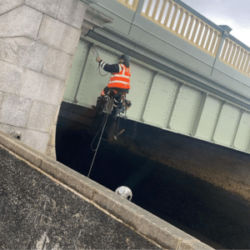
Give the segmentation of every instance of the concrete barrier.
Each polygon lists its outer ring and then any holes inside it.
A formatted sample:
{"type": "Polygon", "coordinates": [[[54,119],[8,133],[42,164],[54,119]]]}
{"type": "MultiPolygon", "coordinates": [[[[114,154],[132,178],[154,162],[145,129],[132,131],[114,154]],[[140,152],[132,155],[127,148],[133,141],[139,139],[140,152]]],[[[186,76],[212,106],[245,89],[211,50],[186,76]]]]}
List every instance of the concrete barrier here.
{"type": "Polygon", "coordinates": [[[64,249],[98,248],[107,249],[129,248],[140,249],[193,249],[206,250],[213,249],[198,240],[141,208],[117,195],[113,192],[47,156],[42,154],[1,132],[0,133],[0,167],[1,171],[0,184],[0,215],[0,248],[31,248],[42,249],[64,249]],[[75,221],[71,218],[80,218],[75,221]],[[84,237],[80,236],[83,231],[84,237]],[[108,240],[110,236],[113,240],[108,240]]]}

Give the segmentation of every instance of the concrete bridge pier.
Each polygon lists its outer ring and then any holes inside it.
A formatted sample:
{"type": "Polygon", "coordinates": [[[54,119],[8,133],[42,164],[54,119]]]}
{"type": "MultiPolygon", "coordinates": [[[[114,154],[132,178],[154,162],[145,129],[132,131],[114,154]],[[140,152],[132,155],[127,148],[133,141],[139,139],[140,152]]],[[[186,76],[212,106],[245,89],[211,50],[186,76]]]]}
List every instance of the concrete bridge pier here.
{"type": "Polygon", "coordinates": [[[55,131],[58,113],[64,92],[65,86],[79,39],[82,33],[86,33],[95,26],[101,27],[106,22],[112,22],[98,11],[93,11],[89,5],[88,1],[81,2],[74,0],[39,0],[35,1],[29,0],[2,0],[0,11],[0,125],[0,129],[9,135],[15,132],[20,132],[22,141],[26,144],[41,152],[49,155],[55,157],[55,131]]]}

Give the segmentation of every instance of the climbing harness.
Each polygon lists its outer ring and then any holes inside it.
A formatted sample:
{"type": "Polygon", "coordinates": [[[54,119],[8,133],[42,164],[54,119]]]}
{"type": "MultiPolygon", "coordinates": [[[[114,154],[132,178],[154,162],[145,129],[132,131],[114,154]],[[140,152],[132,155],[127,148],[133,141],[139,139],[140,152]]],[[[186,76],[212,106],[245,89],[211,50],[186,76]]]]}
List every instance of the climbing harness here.
{"type": "Polygon", "coordinates": [[[131,102],[126,99],[126,95],[124,94],[123,93],[119,99],[117,98],[114,99],[114,105],[116,108],[114,116],[115,121],[117,119],[116,135],[114,135],[114,139],[117,140],[118,136],[119,136],[126,130],[124,129],[119,132],[119,123],[121,115],[121,114],[125,114],[123,116],[123,118],[127,119],[126,115],[127,111],[132,104],[131,103],[131,102]]]}

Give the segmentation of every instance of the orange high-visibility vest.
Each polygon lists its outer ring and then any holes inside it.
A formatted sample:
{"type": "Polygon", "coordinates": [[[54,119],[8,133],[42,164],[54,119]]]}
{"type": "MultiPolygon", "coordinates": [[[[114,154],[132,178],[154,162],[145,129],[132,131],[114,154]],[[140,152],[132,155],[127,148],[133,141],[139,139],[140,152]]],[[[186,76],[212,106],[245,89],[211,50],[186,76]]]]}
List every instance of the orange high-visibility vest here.
{"type": "Polygon", "coordinates": [[[128,68],[124,65],[123,64],[119,64],[121,69],[119,73],[112,73],[108,86],[110,88],[115,88],[130,89],[130,76],[131,78],[130,68],[128,68]]]}

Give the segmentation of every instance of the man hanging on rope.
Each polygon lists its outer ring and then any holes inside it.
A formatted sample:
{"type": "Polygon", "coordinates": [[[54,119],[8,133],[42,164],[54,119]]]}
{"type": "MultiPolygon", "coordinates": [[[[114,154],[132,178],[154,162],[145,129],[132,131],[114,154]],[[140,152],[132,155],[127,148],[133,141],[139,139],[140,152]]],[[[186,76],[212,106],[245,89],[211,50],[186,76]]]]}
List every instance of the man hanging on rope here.
{"type": "Polygon", "coordinates": [[[130,59],[128,55],[121,55],[117,64],[114,64],[110,65],[106,63],[99,57],[96,58],[96,60],[99,64],[99,66],[103,68],[106,72],[110,72],[111,76],[109,81],[108,86],[103,89],[101,95],[103,97],[112,93],[116,94],[115,95],[115,102],[118,106],[125,105],[129,108],[131,106],[131,102],[127,101],[126,98],[126,94],[129,93],[130,85],[130,79],[131,75],[130,70],[130,59]]]}
{"type": "Polygon", "coordinates": [[[110,72],[111,73],[111,77],[107,87],[102,91],[102,95],[105,95],[108,91],[111,88],[117,92],[121,92],[128,93],[130,88],[130,79],[131,75],[130,71],[130,67],[129,63],[130,59],[128,55],[121,55],[119,59],[119,63],[111,65],[110,65],[106,63],[99,57],[96,58],[96,60],[99,64],[106,72],[110,72]]]}
{"type": "MultiPolygon", "coordinates": [[[[131,75],[129,62],[130,60],[129,56],[125,55],[120,56],[119,61],[117,64],[110,65],[106,63],[99,57],[98,53],[94,48],[93,53],[97,56],[96,60],[102,68],[106,71],[112,73],[107,87],[102,90],[101,97],[98,98],[97,105],[97,112],[102,113],[106,109],[107,112],[104,116],[103,122],[91,143],[91,148],[95,153],[88,173],[88,177],[90,176],[97,152],[101,141],[106,124],[109,116],[109,112],[106,108],[107,102],[108,104],[112,97],[115,103],[111,105],[115,107],[113,110],[114,118],[123,111],[128,109],[131,105],[130,101],[126,100],[126,94],[129,93],[130,85],[130,79],[131,75]],[[95,149],[93,149],[93,144],[99,133],[101,133],[99,138],[98,143],[95,149]]],[[[117,137],[125,131],[124,129],[118,133],[119,119],[116,128],[117,131],[114,137],[117,141],[117,137]]]]}

